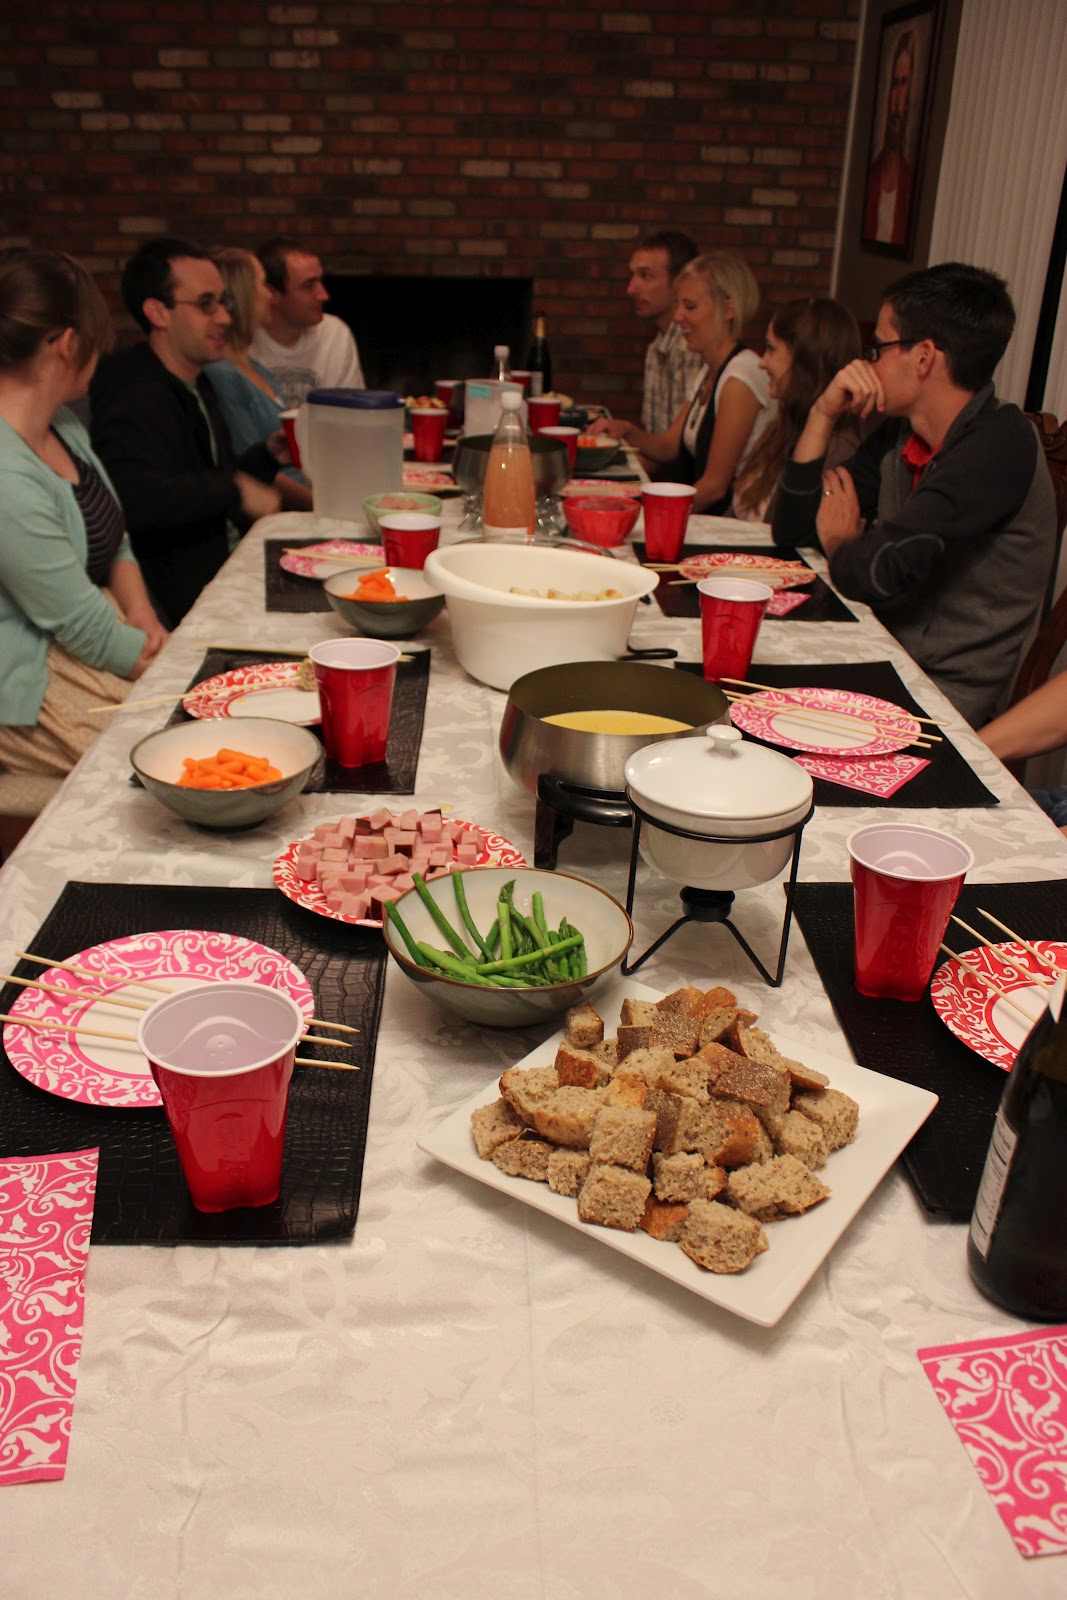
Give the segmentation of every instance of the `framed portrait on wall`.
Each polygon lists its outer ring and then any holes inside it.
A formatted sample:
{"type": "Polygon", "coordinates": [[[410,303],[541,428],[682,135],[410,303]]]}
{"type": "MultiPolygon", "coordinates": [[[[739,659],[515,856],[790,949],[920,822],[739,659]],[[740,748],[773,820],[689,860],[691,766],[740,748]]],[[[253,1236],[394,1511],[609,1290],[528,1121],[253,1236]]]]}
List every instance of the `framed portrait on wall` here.
{"type": "Polygon", "coordinates": [[[917,215],[940,32],[941,0],[916,0],[882,15],[877,42],[877,57],[861,225],[861,242],[865,247],[906,258],[911,252],[917,215]]]}

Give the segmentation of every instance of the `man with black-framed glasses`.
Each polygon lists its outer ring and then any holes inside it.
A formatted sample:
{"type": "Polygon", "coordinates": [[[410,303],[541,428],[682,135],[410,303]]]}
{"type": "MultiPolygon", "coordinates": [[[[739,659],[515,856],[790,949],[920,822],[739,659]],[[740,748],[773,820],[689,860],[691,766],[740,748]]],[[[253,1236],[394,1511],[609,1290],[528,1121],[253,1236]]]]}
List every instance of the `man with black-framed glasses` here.
{"type": "Polygon", "coordinates": [[[147,337],[144,342],[121,351],[100,366],[91,386],[91,436],[120,495],[134,551],[157,607],[173,627],[222,565],[249,522],[280,508],[280,496],[272,486],[280,464],[267,445],[259,445],[235,460],[226,421],[202,368],[221,357],[231,312],[221,275],[206,251],[187,240],[163,237],[147,241],[130,259],[123,273],[122,292],[127,309],[147,337]]]}
{"type": "Polygon", "coordinates": [[[872,342],[834,378],[814,404],[783,476],[775,505],[773,532],[778,545],[820,542],[829,562],[831,579],[844,595],[865,601],[969,721],[980,727],[1005,705],[1024,645],[1045,593],[1055,546],[1055,500],[1045,459],[1033,428],[1018,407],[998,401],[991,380],[1014,329],[1015,311],[1003,280],[986,270],[962,263],[944,263],[903,276],[886,290],[872,342]],[[847,413],[866,421],[885,416],[851,459],[828,473],[822,466],[835,422],[847,413]]]}

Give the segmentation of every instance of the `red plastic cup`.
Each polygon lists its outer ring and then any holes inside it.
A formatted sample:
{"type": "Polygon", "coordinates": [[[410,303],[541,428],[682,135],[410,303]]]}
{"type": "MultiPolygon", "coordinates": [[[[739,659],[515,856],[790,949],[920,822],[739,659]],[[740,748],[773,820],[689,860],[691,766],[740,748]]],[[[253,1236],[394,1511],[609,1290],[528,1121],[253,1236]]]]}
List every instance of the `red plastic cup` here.
{"type": "Polygon", "coordinates": [[[969,848],[948,834],[919,825],[888,823],[869,825],[852,832],[847,841],[854,892],[855,928],[855,984],[861,995],[915,1002],[926,992],[951,913],[974,857],[969,848]]]}
{"type": "Polygon", "coordinates": [[[530,387],[531,371],[524,369],[519,369],[511,368],[511,378],[513,382],[521,384],[524,398],[528,396],[530,387]]]}
{"type": "Polygon", "coordinates": [[[421,570],[428,555],[437,548],[440,536],[441,518],[428,513],[414,512],[392,512],[379,517],[386,565],[421,570]]]}
{"type": "Polygon", "coordinates": [[[462,421],[463,380],[445,379],[447,380],[435,380],[435,396],[445,404],[448,411],[449,420],[454,423],[462,421]]]}
{"type": "Polygon", "coordinates": [[[537,430],[541,436],[561,440],[566,446],[571,470],[573,471],[576,462],[577,442],[581,430],[576,427],[553,425],[541,427],[537,430]]]}
{"type": "Polygon", "coordinates": [[[447,409],[427,407],[410,409],[410,415],[413,438],[415,460],[422,462],[438,462],[442,459],[447,419],[447,409]]]}
{"type": "Polygon", "coordinates": [[[559,425],[562,402],[559,396],[529,396],[526,401],[528,412],[530,430],[535,434],[540,433],[544,428],[559,425]]]}
{"type": "Polygon", "coordinates": [[[749,669],[756,640],[767,605],[773,592],[769,586],[752,580],[713,576],[697,583],[701,618],[704,678],[710,681],[719,681],[724,678],[744,679],[749,669]]]}
{"type": "Polygon", "coordinates": [[[327,756],[344,768],[355,768],[381,761],[385,758],[397,662],[400,652],[396,646],[372,639],[330,639],[312,647],[309,652],[315,671],[320,701],[322,734],[327,756]]]}
{"type": "Polygon", "coordinates": [[[280,419],[291,458],[294,468],[301,468],[301,459],[295,431],[295,421],[297,414],[297,409],[292,409],[280,413],[280,419]]]}
{"type": "Polygon", "coordinates": [[[140,1019],[136,1036],[158,1086],[194,1207],[205,1213],[266,1205],[278,1199],[289,1093],[297,1042],[305,1029],[305,1019],[289,995],[254,983],[207,983],[166,996],[148,1009],[140,1019]]]}
{"type": "Polygon", "coordinates": [[[694,486],[678,483],[662,482],[642,485],[641,497],[644,519],[644,539],[647,561],[672,562],[679,560],[695,492],[694,486]]]}

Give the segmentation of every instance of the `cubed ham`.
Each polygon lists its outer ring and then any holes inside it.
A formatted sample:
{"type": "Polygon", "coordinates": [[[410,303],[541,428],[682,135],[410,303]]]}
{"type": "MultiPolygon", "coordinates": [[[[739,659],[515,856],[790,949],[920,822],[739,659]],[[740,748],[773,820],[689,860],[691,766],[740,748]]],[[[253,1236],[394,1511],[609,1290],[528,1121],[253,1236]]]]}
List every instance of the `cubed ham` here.
{"type": "Polygon", "coordinates": [[[393,819],[393,815],[391,811],[385,808],[383,808],[371,814],[367,820],[372,830],[380,831],[390,824],[393,819]]]}
{"type": "Polygon", "coordinates": [[[294,870],[298,878],[304,882],[314,882],[317,878],[317,867],[314,857],[307,857],[302,860],[298,858],[294,860],[294,870]]]}
{"type": "Polygon", "coordinates": [[[363,836],[357,836],[352,843],[352,859],[382,860],[390,853],[388,843],[382,835],[378,834],[363,836]]]}
{"type": "Polygon", "coordinates": [[[338,881],[341,888],[348,893],[360,893],[364,890],[371,875],[371,868],[369,863],[360,863],[352,866],[340,875],[338,881]]]}
{"type": "Polygon", "coordinates": [[[332,889],[326,896],[327,905],[333,911],[338,911],[340,910],[345,898],[344,892],[339,889],[332,889]]]}
{"type": "Polygon", "coordinates": [[[399,873],[405,873],[409,871],[410,861],[408,856],[394,852],[378,864],[378,870],[382,876],[388,875],[393,876],[399,873]]]}
{"type": "Polygon", "coordinates": [[[339,909],[342,916],[356,920],[363,918],[366,914],[369,898],[366,894],[358,894],[344,893],[339,909]]]}
{"type": "Polygon", "coordinates": [[[399,825],[402,829],[413,832],[418,830],[421,814],[416,808],[411,808],[401,813],[399,819],[399,825]]]}
{"type": "Polygon", "coordinates": [[[335,863],[343,866],[347,864],[349,856],[346,848],[325,846],[321,853],[320,858],[321,863],[335,863]]]}
{"type": "Polygon", "coordinates": [[[313,831],[313,838],[319,841],[323,842],[336,833],[336,825],[331,823],[317,825],[313,831]]]}
{"type": "Polygon", "coordinates": [[[415,832],[394,827],[384,829],[382,836],[389,844],[392,852],[410,855],[418,836],[415,832]]]}
{"type": "Polygon", "coordinates": [[[345,816],[340,819],[337,827],[337,831],[342,840],[347,843],[355,836],[356,828],[356,819],[351,816],[345,816]]]}
{"type": "Polygon", "coordinates": [[[445,867],[452,858],[452,848],[449,843],[431,848],[429,855],[429,864],[433,867],[445,867]]]}
{"type": "Polygon", "coordinates": [[[400,874],[393,881],[393,888],[398,896],[402,893],[414,888],[414,878],[409,874],[400,874]]]}
{"type": "Polygon", "coordinates": [[[395,901],[398,896],[398,892],[391,884],[370,892],[369,915],[373,917],[378,917],[384,920],[386,914],[385,909],[386,904],[395,901]]]}

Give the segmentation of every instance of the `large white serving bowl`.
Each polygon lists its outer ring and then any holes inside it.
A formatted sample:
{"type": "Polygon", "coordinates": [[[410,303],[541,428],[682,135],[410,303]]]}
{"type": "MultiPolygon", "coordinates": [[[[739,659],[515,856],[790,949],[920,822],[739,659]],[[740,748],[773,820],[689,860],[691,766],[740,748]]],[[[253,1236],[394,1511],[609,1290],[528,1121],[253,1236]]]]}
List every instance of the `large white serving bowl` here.
{"type": "Polygon", "coordinates": [[[245,827],[265,819],[301,792],[323,749],[317,737],[308,728],[273,719],[250,717],[241,719],[213,718],[173,724],[143,738],[130,752],[130,762],[145,788],[178,816],[197,825],[220,830],[245,827]],[[221,791],[179,787],[184,757],[203,760],[223,748],[237,749],[246,754],[265,757],[283,774],[280,779],[246,788],[221,791]]]}
{"type": "MultiPolygon", "coordinates": [[[[395,925],[387,918],[382,931],[389,952],[406,977],[440,1006],[472,1022],[495,1027],[519,1027],[541,1023],[586,1000],[614,973],[631,945],[634,928],[624,908],[604,890],[580,878],[540,869],[488,866],[434,879],[426,886],[455,930],[463,931],[452,879],[462,877],[467,903],[476,926],[484,936],[494,921],[501,887],[512,879],[515,884],[513,903],[525,915],[532,915],[533,894],[540,891],[548,929],[557,928],[564,917],[585,936],[589,972],[583,978],[531,989],[494,989],[466,983],[416,965],[395,925]]],[[[448,944],[416,890],[409,890],[396,901],[396,908],[413,938],[447,950],[448,944]]]]}
{"type": "Polygon", "coordinates": [[[638,600],[655,589],[658,576],[632,563],[573,549],[485,541],[455,544],[431,552],[425,563],[425,575],[446,597],[456,656],[471,677],[505,692],[518,677],[543,667],[569,661],[611,660],[624,655],[638,600]],[[551,588],[568,594],[618,590],[621,598],[606,600],[553,600],[509,591],[515,589],[546,595],[551,588]]]}

